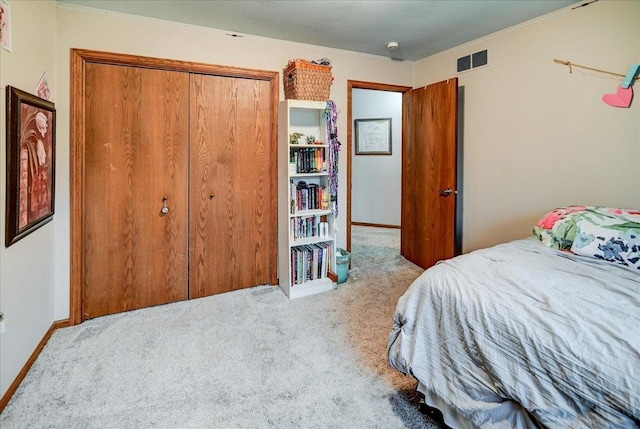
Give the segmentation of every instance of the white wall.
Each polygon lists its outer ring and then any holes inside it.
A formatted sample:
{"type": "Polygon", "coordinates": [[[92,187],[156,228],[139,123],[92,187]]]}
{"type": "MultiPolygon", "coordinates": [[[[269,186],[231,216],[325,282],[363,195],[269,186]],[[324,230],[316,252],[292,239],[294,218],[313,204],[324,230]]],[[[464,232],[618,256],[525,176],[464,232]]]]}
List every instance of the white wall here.
{"type": "Polygon", "coordinates": [[[401,186],[402,124],[402,93],[385,91],[362,89],[354,88],[352,92],[352,120],[363,119],[391,118],[392,141],[392,155],[356,155],[355,136],[355,121],[352,125],[353,129],[352,156],[352,222],[357,222],[400,226],[401,220],[401,186]]]}
{"type": "MultiPolygon", "coordinates": [[[[33,94],[42,75],[46,70],[53,93],[52,101],[56,103],[56,9],[53,1],[10,1],[12,28],[12,52],[0,49],[0,222],[3,239],[0,248],[0,309],[5,315],[6,332],[0,336],[0,397],[3,396],[54,321],[55,271],[55,255],[56,229],[62,217],[56,213],[52,221],[9,247],[4,246],[6,199],[6,86],[9,85],[33,94]]],[[[56,201],[56,211],[61,203],[56,201]]]]}
{"type": "Polygon", "coordinates": [[[601,101],[602,94],[615,92],[623,79],[613,80],[604,75],[576,69],[570,75],[568,67],[553,63],[554,58],[626,75],[631,64],[640,62],[640,1],[600,1],[572,11],[570,7],[561,11],[416,62],[414,87],[436,82],[456,76],[456,59],[488,48],[489,66],[458,74],[459,85],[464,87],[464,182],[463,251],[467,251],[530,235],[532,227],[547,210],[568,204],[583,204],[633,208],[640,209],[640,99],[637,95],[640,88],[636,83],[636,97],[630,109],[612,108],[601,101]]]}

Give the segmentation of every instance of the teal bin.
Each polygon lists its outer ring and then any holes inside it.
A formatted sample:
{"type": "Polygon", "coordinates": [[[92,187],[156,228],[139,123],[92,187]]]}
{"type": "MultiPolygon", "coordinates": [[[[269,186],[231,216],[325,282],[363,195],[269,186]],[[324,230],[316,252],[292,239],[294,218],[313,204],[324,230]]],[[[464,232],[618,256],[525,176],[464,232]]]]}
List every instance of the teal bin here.
{"type": "Polygon", "coordinates": [[[351,257],[349,252],[341,248],[337,248],[336,256],[336,260],[338,279],[338,284],[343,283],[347,280],[349,267],[350,263],[350,259],[351,257]]]}

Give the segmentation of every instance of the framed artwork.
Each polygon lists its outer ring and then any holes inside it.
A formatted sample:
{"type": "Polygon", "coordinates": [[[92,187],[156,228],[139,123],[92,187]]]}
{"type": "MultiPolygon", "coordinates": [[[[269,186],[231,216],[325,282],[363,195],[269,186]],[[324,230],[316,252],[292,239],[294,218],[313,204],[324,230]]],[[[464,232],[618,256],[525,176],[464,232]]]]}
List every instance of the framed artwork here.
{"type": "Polygon", "coordinates": [[[53,103],[7,85],[7,162],[6,223],[5,246],[11,245],[52,220],[54,212],[55,174],[55,133],[56,111],[53,103]]]}
{"type": "Polygon", "coordinates": [[[11,53],[12,48],[11,31],[11,16],[9,3],[5,0],[0,0],[0,48],[3,48],[11,53]]]}
{"type": "Polygon", "coordinates": [[[381,118],[379,119],[355,119],[355,147],[356,155],[392,155],[392,143],[391,118],[381,118]]]}

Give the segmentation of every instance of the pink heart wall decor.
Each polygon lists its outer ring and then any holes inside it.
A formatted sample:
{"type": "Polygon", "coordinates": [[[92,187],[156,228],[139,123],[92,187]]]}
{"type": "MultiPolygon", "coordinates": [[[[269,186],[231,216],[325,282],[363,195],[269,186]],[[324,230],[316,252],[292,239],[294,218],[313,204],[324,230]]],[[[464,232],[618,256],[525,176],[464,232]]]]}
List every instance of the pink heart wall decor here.
{"type": "Polygon", "coordinates": [[[605,103],[610,105],[614,107],[618,107],[629,108],[633,97],[633,91],[631,86],[624,88],[620,86],[616,94],[605,94],[602,98],[605,103]]]}

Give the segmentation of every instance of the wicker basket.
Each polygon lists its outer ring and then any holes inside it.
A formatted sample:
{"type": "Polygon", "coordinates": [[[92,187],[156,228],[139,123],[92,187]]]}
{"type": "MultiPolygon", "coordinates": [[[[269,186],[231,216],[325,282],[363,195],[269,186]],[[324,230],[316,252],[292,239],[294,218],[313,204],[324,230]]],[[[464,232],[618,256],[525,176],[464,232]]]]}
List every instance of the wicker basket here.
{"type": "Polygon", "coordinates": [[[330,89],[332,80],[331,67],[312,63],[304,60],[294,60],[289,62],[288,66],[283,71],[283,78],[285,98],[288,99],[326,101],[330,98],[330,89]]]}

